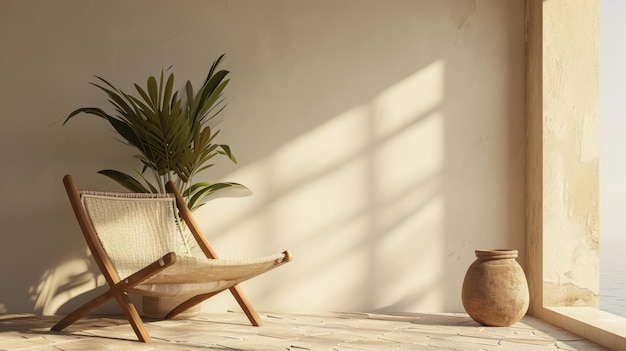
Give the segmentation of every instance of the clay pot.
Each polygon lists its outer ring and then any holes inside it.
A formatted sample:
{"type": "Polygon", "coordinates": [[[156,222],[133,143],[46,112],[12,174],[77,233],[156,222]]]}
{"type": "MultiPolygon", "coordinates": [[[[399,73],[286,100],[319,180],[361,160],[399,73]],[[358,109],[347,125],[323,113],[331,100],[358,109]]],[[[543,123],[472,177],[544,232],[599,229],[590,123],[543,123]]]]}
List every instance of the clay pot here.
{"type": "Polygon", "coordinates": [[[529,294],[527,281],[523,269],[516,261],[518,250],[476,250],[476,259],[469,267],[464,280],[462,290],[462,300],[464,308],[471,318],[481,324],[488,326],[509,326],[517,322],[526,314],[529,304],[529,294]]]}

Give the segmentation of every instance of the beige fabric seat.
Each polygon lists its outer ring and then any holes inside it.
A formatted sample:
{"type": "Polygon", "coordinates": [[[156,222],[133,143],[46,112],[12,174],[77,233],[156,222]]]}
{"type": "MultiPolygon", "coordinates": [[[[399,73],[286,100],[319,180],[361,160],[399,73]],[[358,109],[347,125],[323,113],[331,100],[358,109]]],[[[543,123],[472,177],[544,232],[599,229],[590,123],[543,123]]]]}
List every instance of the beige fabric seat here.
{"type": "Polygon", "coordinates": [[[250,259],[219,259],[210,245],[199,229],[180,194],[171,181],[167,186],[168,194],[109,193],[77,190],[69,174],[63,180],[75,213],[88,245],[110,288],[107,292],[83,305],[55,325],[52,330],[59,331],[72,324],[109,299],[116,298],[139,339],[149,343],[150,338],[135,308],[128,298],[127,293],[135,293],[148,296],[189,296],[187,300],[172,309],[164,318],[171,318],[210,297],[227,289],[231,291],[253,325],[262,325],[261,319],[236,285],[292,260],[288,251],[273,255],[250,259]],[[200,249],[205,257],[197,257],[192,250],[194,246],[200,249]]]}

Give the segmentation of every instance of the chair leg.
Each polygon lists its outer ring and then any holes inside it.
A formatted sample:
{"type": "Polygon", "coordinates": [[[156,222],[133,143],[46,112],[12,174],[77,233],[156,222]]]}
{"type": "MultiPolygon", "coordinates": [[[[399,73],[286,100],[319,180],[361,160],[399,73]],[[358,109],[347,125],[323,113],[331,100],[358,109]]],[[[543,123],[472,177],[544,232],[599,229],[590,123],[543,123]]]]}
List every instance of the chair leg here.
{"type": "Polygon", "coordinates": [[[176,255],[173,253],[168,253],[158,260],[131,275],[125,279],[110,286],[109,290],[91,300],[69,314],[50,329],[56,331],[62,330],[88,314],[95,309],[113,297],[115,297],[123,311],[126,318],[140,341],[150,343],[151,339],[139,314],[129,298],[125,290],[131,288],[166,268],[176,262],[176,255]]]}
{"type": "MultiPolygon", "coordinates": [[[[252,306],[239,287],[237,285],[229,289],[253,326],[263,326],[263,321],[252,306]]],[[[190,308],[215,295],[223,291],[224,290],[205,294],[197,295],[187,300],[176,307],[165,316],[165,319],[170,319],[190,308]]]]}
{"type": "Polygon", "coordinates": [[[84,304],[69,314],[51,328],[52,331],[60,331],[77,321],[88,314],[95,309],[103,304],[114,296],[113,290],[109,289],[104,293],[98,296],[84,304]]]}
{"type": "Polygon", "coordinates": [[[236,285],[229,289],[244,312],[253,326],[263,326],[264,324],[260,317],[252,306],[239,287],[236,285]]]}
{"type": "Polygon", "coordinates": [[[116,293],[115,296],[127,319],[139,340],[140,341],[146,343],[150,343],[151,339],[147,330],[138,312],[135,307],[130,300],[126,292],[116,293]]]}

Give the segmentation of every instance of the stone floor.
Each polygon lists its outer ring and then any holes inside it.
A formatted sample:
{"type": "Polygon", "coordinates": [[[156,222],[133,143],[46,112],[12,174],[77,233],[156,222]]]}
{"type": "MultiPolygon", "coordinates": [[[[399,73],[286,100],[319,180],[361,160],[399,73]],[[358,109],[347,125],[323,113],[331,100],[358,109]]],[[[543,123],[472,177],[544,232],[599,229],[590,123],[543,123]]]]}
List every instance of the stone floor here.
{"type": "Polygon", "coordinates": [[[292,351],[321,350],[373,350],[377,351],[396,350],[461,350],[465,351],[482,350],[581,350],[590,351],[606,349],[578,336],[528,316],[518,323],[510,327],[483,327],[474,322],[466,314],[405,314],[399,315],[354,313],[308,314],[261,313],[266,325],[262,327],[251,327],[242,313],[230,313],[208,314],[189,319],[161,321],[148,321],[147,326],[152,338],[151,345],[137,342],[131,328],[123,319],[116,317],[89,317],[78,322],[61,332],[50,332],[49,328],[60,318],[29,315],[0,315],[0,350],[239,350],[288,350],[292,351]]]}

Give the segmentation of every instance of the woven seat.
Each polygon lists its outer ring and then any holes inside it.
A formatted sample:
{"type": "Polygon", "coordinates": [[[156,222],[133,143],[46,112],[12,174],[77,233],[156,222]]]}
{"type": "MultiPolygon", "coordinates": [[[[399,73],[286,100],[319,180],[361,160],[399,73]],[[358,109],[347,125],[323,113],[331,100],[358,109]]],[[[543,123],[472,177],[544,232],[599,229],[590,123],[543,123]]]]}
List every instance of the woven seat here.
{"type": "Polygon", "coordinates": [[[168,194],[109,193],[105,192],[79,191],[75,186],[70,175],[64,177],[64,183],[73,208],[87,243],[110,288],[107,292],[86,303],[57,323],[51,330],[59,331],[75,322],[111,298],[116,298],[140,341],[149,342],[150,338],[134,306],[128,298],[127,293],[134,293],[147,296],[189,296],[187,300],[172,308],[165,318],[171,318],[224,290],[230,290],[254,326],[262,325],[261,319],[244,296],[237,284],[273,269],[291,260],[291,254],[287,251],[273,255],[250,259],[220,259],[200,231],[180,194],[171,181],[167,186],[168,194]],[[199,247],[205,257],[197,257],[191,250],[195,246],[199,247]]]}

